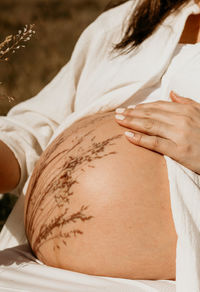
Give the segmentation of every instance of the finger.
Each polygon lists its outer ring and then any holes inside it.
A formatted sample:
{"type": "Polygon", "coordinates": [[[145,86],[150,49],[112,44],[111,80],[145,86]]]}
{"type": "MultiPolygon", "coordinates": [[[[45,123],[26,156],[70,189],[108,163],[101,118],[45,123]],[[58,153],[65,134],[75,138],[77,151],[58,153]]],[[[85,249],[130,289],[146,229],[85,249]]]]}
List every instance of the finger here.
{"type": "Polygon", "coordinates": [[[173,91],[171,91],[170,94],[171,99],[175,102],[181,103],[183,104],[187,104],[196,103],[193,99],[187,98],[180,96],[173,91]]]}
{"type": "Polygon", "coordinates": [[[131,105],[126,108],[118,108],[115,110],[116,114],[129,115],[134,116],[132,115],[144,116],[145,112],[147,117],[152,111],[156,111],[158,112],[163,111],[164,114],[174,113],[178,115],[179,114],[184,112],[184,109],[185,105],[173,102],[159,101],[156,102],[141,104],[139,104],[135,106],[133,105],[134,106],[131,105]]]}
{"type": "Polygon", "coordinates": [[[177,150],[177,144],[169,140],[154,136],[149,136],[142,133],[139,133],[127,131],[126,133],[125,131],[125,135],[130,142],[136,145],[146,148],[150,150],[155,151],[161,154],[166,155],[172,158],[174,158],[177,150]]]}
{"type": "Polygon", "coordinates": [[[116,109],[116,113],[119,113],[118,112],[123,115],[136,117],[144,117],[148,118],[149,117],[157,119],[159,112],[162,116],[163,114],[163,119],[161,118],[162,121],[168,121],[164,118],[169,117],[168,122],[170,121],[175,122],[175,117],[179,118],[183,116],[187,116],[195,118],[198,114],[199,117],[200,108],[200,104],[195,102],[186,104],[173,102],[157,101],[157,102],[141,104],[136,105],[133,109],[129,107],[127,108],[120,108],[116,109]],[[174,116],[170,116],[170,112],[174,114],[174,116]],[[156,117],[155,113],[157,112],[157,117],[156,117]]]}
{"type": "Polygon", "coordinates": [[[134,109],[129,108],[125,109],[128,111],[145,110],[145,109],[148,110],[154,109],[161,110],[168,112],[181,113],[185,105],[181,104],[182,103],[178,103],[167,101],[160,101],[162,100],[154,102],[147,103],[143,103],[136,105],[134,109]]]}
{"type": "Polygon", "coordinates": [[[117,122],[122,126],[127,128],[141,132],[150,135],[154,135],[168,139],[175,141],[177,135],[177,131],[173,124],[172,125],[151,119],[141,118],[129,117],[131,116],[116,115],[115,117],[117,122]]]}
{"type": "Polygon", "coordinates": [[[136,110],[130,110],[125,111],[123,115],[127,117],[128,116],[134,118],[143,118],[155,120],[155,121],[169,124],[174,126],[178,121],[178,119],[180,119],[179,115],[182,115],[182,113],[177,114],[177,113],[165,111],[165,110],[154,108],[139,108],[136,110]]]}
{"type": "Polygon", "coordinates": [[[192,99],[183,97],[179,95],[172,91],[170,92],[170,96],[172,100],[175,104],[182,104],[183,106],[183,110],[182,114],[187,115],[185,116],[191,117],[195,120],[197,119],[198,124],[199,122],[200,104],[192,99]]]}

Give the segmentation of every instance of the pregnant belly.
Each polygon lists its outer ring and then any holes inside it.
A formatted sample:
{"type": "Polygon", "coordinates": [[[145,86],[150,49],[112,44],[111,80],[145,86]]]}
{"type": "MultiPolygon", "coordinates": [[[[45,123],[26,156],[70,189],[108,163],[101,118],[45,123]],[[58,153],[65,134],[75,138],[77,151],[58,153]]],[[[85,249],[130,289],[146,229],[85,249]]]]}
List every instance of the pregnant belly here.
{"type": "Polygon", "coordinates": [[[57,137],[44,152],[37,163],[30,180],[25,199],[25,225],[27,237],[35,255],[43,262],[48,265],[79,272],[95,275],[136,279],[175,279],[175,269],[176,247],[177,238],[172,217],[167,170],[164,156],[132,144],[125,138],[124,133],[125,129],[115,122],[113,112],[90,115],[76,122],[57,137]]]}

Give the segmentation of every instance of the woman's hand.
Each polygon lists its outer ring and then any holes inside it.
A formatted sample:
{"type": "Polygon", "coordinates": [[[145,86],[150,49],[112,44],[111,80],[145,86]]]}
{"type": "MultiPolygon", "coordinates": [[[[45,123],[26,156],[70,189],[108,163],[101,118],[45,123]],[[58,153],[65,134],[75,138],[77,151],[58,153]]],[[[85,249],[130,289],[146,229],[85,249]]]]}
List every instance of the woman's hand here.
{"type": "Polygon", "coordinates": [[[122,126],[131,129],[132,131],[125,132],[126,136],[131,143],[141,146],[168,156],[175,160],[184,166],[197,173],[200,174],[200,104],[191,99],[182,97],[177,95],[171,91],[170,96],[173,102],[159,101],[150,103],[140,104],[136,106],[130,106],[126,109],[116,109],[116,121],[122,126]]]}

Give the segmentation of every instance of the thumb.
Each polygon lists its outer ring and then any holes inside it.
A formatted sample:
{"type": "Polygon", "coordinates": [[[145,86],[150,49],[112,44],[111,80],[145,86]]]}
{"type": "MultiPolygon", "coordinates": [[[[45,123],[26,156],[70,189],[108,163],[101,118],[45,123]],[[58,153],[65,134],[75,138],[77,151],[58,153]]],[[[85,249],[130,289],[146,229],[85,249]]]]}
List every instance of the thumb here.
{"type": "Polygon", "coordinates": [[[180,96],[173,91],[171,91],[170,94],[170,96],[173,102],[181,103],[186,104],[190,103],[194,103],[195,101],[189,98],[187,98],[180,96]]]}

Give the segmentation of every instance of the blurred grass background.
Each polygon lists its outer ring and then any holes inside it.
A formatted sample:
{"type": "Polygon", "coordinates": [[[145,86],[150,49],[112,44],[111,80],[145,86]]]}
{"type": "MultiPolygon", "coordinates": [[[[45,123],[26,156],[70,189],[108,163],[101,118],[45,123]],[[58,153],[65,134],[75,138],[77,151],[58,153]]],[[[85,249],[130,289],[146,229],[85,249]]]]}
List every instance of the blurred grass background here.
{"type": "MultiPolygon", "coordinates": [[[[66,64],[70,57],[75,44],[82,31],[103,11],[105,7],[110,1],[108,0],[0,0],[0,43],[8,35],[15,34],[27,24],[34,23],[36,32],[32,39],[28,42],[25,49],[20,49],[8,62],[0,64],[0,80],[3,84],[0,87],[0,97],[4,95],[14,96],[15,100],[11,103],[5,98],[0,98],[0,115],[6,115],[10,108],[16,104],[33,96],[39,92],[56,74],[64,64],[66,64]]],[[[0,229],[1,229],[7,217],[16,201],[15,197],[9,194],[0,195],[0,229]]]]}

